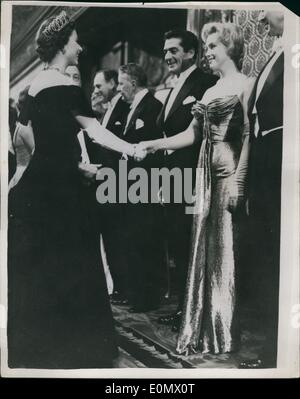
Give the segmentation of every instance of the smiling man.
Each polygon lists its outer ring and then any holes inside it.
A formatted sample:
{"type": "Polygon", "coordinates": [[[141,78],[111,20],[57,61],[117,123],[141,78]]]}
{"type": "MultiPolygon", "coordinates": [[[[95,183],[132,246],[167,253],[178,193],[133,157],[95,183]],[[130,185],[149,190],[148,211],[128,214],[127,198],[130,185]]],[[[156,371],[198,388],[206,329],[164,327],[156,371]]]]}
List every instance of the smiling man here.
{"type": "MultiPolygon", "coordinates": [[[[118,81],[118,74],[116,70],[99,70],[95,75],[93,85],[92,102],[94,107],[100,104],[106,108],[106,110],[100,121],[101,125],[119,137],[121,136],[126,122],[127,115],[129,111],[129,104],[124,101],[121,97],[121,94],[117,91],[118,81]]],[[[87,150],[91,163],[97,164],[101,164],[106,167],[110,167],[114,169],[118,169],[118,163],[120,156],[116,153],[94,144],[86,134],[85,138],[87,150]]],[[[97,112],[95,108],[93,112],[97,112]]]]}
{"type": "MultiPolygon", "coordinates": [[[[197,37],[191,31],[179,30],[175,30],[165,33],[164,54],[164,58],[170,73],[179,76],[176,84],[168,96],[157,121],[158,127],[162,134],[168,137],[173,136],[187,129],[193,118],[191,110],[196,101],[201,99],[207,89],[216,83],[217,77],[211,74],[204,73],[201,69],[196,66],[199,44],[197,37]]],[[[178,312],[161,317],[157,320],[162,324],[167,324],[172,326],[173,330],[177,331],[179,326],[183,301],[188,263],[192,215],[185,215],[185,208],[187,204],[183,202],[182,204],[174,203],[166,204],[166,221],[169,251],[170,256],[174,259],[176,265],[177,287],[179,298],[178,312]]],[[[185,168],[191,168],[195,173],[199,152],[199,145],[177,150],[171,153],[166,153],[166,165],[169,169],[180,168],[182,172],[182,176],[185,168]]],[[[175,198],[172,194],[170,198],[175,198]]]]}
{"type": "Polygon", "coordinates": [[[113,70],[101,70],[96,73],[94,78],[93,87],[93,92],[99,99],[102,103],[107,104],[117,93],[117,72],[113,70]]]}

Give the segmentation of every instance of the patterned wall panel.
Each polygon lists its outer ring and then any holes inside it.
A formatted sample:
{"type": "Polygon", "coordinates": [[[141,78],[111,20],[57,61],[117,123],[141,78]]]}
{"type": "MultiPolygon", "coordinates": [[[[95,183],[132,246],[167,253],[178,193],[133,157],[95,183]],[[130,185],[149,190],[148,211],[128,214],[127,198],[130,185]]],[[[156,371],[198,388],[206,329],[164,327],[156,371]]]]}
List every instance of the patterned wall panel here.
{"type": "Polygon", "coordinates": [[[264,65],[270,56],[273,44],[273,39],[268,36],[266,30],[259,24],[257,19],[259,14],[259,10],[251,11],[239,10],[234,13],[233,21],[239,25],[243,30],[245,42],[245,53],[242,72],[247,75],[253,77],[257,76],[264,65]]]}

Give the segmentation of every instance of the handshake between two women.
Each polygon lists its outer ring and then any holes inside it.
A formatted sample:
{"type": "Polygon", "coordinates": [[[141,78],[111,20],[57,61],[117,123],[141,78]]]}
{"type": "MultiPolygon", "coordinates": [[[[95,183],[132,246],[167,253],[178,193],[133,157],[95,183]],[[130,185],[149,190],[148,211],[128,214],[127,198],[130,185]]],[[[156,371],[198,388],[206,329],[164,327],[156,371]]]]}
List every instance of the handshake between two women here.
{"type": "Polygon", "coordinates": [[[159,139],[155,140],[143,141],[137,144],[133,145],[133,158],[137,161],[141,161],[146,158],[146,156],[150,154],[154,154],[157,151],[162,149],[162,140],[164,139],[159,139]]]}
{"type": "MultiPolygon", "coordinates": [[[[146,158],[148,154],[154,154],[157,150],[162,149],[162,139],[156,139],[158,140],[153,140],[141,142],[137,144],[132,144],[130,150],[128,148],[126,153],[123,154],[122,159],[128,159],[129,156],[135,160],[135,161],[140,162],[146,158]]],[[[105,165],[99,164],[95,164],[83,162],[78,163],[78,167],[82,180],[85,185],[89,185],[94,182],[95,182],[97,173],[100,168],[105,165]]]]}

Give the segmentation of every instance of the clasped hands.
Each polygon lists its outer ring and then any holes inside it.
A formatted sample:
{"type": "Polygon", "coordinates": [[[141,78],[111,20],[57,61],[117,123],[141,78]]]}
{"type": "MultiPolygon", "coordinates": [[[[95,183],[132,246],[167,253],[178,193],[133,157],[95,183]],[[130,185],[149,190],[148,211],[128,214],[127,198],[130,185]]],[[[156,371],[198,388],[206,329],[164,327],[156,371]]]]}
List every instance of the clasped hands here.
{"type": "MultiPolygon", "coordinates": [[[[132,145],[133,149],[132,154],[130,154],[135,160],[139,162],[143,160],[149,154],[151,154],[157,151],[157,144],[158,140],[147,141],[141,142],[137,144],[132,145]]],[[[97,172],[102,165],[98,165],[80,162],[79,161],[78,168],[80,173],[83,179],[84,184],[89,185],[93,183],[96,179],[97,172]]]]}
{"type": "Polygon", "coordinates": [[[142,161],[148,154],[152,154],[156,152],[158,149],[158,140],[151,140],[147,141],[143,141],[139,143],[134,145],[133,155],[132,155],[136,162],[137,161],[142,161]]]}

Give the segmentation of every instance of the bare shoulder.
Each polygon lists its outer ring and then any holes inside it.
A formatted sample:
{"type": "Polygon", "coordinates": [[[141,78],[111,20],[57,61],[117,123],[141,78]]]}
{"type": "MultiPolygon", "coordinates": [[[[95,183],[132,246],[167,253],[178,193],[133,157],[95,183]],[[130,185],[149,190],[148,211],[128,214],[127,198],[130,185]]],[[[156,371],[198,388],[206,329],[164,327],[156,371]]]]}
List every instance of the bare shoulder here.
{"type": "Polygon", "coordinates": [[[70,79],[66,76],[62,74],[55,70],[44,70],[39,73],[32,82],[29,90],[28,94],[33,97],[36,96],[39,92],[43,90],[51,87],[62,86],[69,86],[70,84],[70,79]]]}
{"type": "Polygon", "coordinates": [[[240,73],[239,76],[240,84],[243,92],[247,92],[252,90],[253,87],[255,82],[255,78],[251,77],[248,77],[247,75],[240,73]]]}
{"type": "Polygon", "coordinates": [[[237,90],[241,99],[248,98],[252,90],[254,85],[255,79],[247,76],[241,73],[240,73],[236,76],[235,83],[235,84],[238,90],[237,90]]]}

